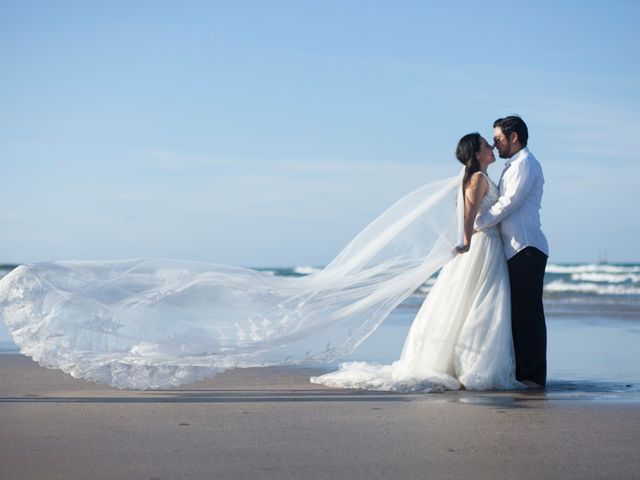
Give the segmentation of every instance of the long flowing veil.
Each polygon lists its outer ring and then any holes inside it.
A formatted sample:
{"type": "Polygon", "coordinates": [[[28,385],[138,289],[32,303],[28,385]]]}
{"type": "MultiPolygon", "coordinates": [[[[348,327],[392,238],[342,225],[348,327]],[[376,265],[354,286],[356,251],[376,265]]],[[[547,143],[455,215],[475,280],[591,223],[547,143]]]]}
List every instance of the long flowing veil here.
{"type": "Polygon", "coordinates": [[[159,388],[191,382],[230,368],[331,361],[351,352],[380,325],[392,310],[456,254],[454,249],[462,240],[462,173],[452,178],[431,182],[404,196],[361,231],[323,270],[305,277],[280,277],[247,268],[176,260],[150,259],[118,261],[63,261],[20,266],[0,281],[0,312],[21,352],[48,367],[56,367],[72,375],[121,388],[159,388]]]}

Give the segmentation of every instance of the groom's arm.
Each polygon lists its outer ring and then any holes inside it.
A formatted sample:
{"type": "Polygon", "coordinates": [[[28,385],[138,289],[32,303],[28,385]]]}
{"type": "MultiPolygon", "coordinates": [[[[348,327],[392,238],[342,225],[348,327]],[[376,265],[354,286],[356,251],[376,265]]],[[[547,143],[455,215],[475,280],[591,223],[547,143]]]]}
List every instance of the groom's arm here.
{"type": "Polygon", "coordinates": [[[536,176],[536,171],[533,163],[525,160],[516,165],[514,165],[504,174],[509,176],[504,179],[505,191],[491,208],[477,217],[474,224],[475,230],[480,230],[497,224],[516,210],[523,202],[534,183],[536,176]]]}

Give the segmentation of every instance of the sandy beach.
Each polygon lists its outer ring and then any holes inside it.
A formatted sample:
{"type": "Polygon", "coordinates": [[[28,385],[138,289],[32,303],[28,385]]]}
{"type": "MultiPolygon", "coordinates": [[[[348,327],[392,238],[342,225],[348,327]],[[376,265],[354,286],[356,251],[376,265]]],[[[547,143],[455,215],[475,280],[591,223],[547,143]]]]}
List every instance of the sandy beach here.
{"type": "Polygon", "coordinates": [[[21,355],[0,355],[0,422],[0,476],[4,479],[48,478],[71,479],[269,478],[278,479],[321,478],[369,479],[374,478],[639,478],[640,400],[637,393],[625,393],[626,384],[603,388],[579,384],[555,385],[543,392],[449,392],[441,394],[397,394],[329,389],[308,383],[308,377],[323,370],[304,368],[239,369],[183,388],[155,391],[123,391],[74,379],[56,370],[45,369],[21,355]]]}

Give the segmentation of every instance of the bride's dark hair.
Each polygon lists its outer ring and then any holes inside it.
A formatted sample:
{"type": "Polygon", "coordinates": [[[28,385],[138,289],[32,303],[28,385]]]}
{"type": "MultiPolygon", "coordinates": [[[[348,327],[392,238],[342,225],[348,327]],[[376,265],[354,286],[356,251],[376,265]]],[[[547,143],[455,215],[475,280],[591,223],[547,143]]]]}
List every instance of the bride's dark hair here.
{"type": "Polygon", "coordinates": [[[480,164],[476,154],[480,151],[481,143],[481,137],[479,133],[475,132],[463,136],[459,141],[456,150],[456,157],[465,167],[465,172],[463,182],[463,186],[466,186],[474,172],[480,171],[480,164]]]}

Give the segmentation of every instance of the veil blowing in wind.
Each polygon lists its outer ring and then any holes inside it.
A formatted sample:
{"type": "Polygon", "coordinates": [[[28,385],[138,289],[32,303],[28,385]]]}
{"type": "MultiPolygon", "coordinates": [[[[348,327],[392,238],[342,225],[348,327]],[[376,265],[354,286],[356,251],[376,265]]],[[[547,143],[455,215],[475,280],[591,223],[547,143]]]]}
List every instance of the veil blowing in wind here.
{"type": "Polygon", "coordinates": [[[73,376],[124,388],[146,389],[180,385],[202,379],[231,368],[328,362],[350,353],[380,325],[393,309],[455,255],[455,247],[461,244],[463,224],[462,174],[429,183],[404,196],[363,229],[322,271],[301,278],[279,277],[247,268],[177,260],[149,259],[114,261],[60,261],[19,266],[0,281],[0,312],[21,352],[48,367],[57,368],[73,376]]]}

